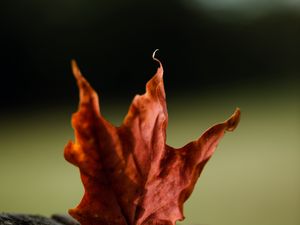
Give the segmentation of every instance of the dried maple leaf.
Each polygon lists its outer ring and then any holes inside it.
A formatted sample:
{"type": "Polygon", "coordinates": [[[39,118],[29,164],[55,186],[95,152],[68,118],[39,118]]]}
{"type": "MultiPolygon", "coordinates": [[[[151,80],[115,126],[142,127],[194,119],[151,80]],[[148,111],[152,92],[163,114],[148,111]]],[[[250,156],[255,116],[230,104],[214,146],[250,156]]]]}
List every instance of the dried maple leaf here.
{"type": "Polygon", "coordinates": [[[146,85],[146,94],[135,96],[121,127],[115,127],[102,116],[99,108],[98,97],[96,93],[82,75],[74,61],[72,61],[72,68],[80,90],[80,103],[78,111],[72,116],[72,124],[75,130],[75,143],[69,142],[65,148],[64,155],[67,161],[79,167],[82,181],[85,189],[83,198],[78,206],[74,209],[69,210],[69,213],[83,225],[150,225],[154,224],[167,225],[174,225],[176,221],[183,219],[183,204],[190,195],[199,176],[204,166],[213,153],[219,141],[226,131],[233,131],[239,122],[240,114],[239,109],[226,121],[209,128],[199,139],[188,144],[181,148],[176,149],[166,145],[166,129],[168,119],[163,80],[163,70],[161,64],[156,73],[146,85]]]}

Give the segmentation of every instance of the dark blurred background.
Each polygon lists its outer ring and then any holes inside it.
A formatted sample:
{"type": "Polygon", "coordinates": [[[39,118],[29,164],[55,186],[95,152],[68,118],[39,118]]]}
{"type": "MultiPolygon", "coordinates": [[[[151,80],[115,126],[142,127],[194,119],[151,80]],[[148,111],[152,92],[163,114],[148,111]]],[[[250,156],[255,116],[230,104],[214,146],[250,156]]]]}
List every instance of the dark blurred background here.
{"type": "Polygon", "coordinates": [[[240,126],[234,133],[226,135],[215,155],[203,173],[200,183],[185,208],[186,224],[233,224],[298,225],[300,221],[299,211],[300,207],[300,98],[300,0],[294,0],[150,0],[58,0],[29,0],[25,1],[2,1],[0,8],[0,100],[0,211],[48,214],[56,212],[65,213],[67,209],[76,205],[82,196],[82,188],[77,170],[63,160],[63,148],[69,139],[74,139],[70,119],[78,104],[78,92],[70,67],[70,59],[76,59],[83,73],[100,95],[102,113],[115,124],[120,124],[133,96],[144,92],[145,84],[156,71],[157,65],[151,58],[153,51],[158,48],[157,58],[162,61],[165,72],[164,78],[167,95],[169,115],[168,143],[177,147],[197,138],[208,127],[227,118],[238,105],[242,110],[242,118],[240,126]]]}
{"type": "Polygon", "coordinates": [[[142,93],[144,83],[153,74],[156,65],[151,61],[151,54],[156,48],[160,49],[158,56],[164,64],[167,76],[166,88],[171,95],[193,90],[204,92],[212,88],[232,88],[236,86],[250,86],[254,88],[258,85],[270,86],[274,83],[299,81],[300,65],[300,3],[296,0],[292,1],[216,0],[176,0],[168,1],[142,0],[119,1],[115,0],[87,1],[80,0],[46,1],[27,0],[29,1],[8,1],[2,5],[1,22],[1,78],[2,86],[0,90],[2,105],[8,110],[14,107],[47,104],[64,104],[74,100],[74,82],[70,72],[70,59],[76,59],[84,73],[93,84],[106,98],[115,97],[131,98],[137,91],[142,93]]]}

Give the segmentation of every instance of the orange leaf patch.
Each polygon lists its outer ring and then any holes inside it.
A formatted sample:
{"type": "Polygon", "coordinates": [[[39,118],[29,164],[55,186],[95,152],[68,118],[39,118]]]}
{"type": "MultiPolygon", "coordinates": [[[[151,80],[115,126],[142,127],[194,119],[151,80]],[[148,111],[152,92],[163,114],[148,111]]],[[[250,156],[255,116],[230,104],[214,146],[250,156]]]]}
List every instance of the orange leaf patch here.
{"type": "Polygon", "coordinates": [[[166,130],[168,119],[163,79],[163,69],[161,63],[156,73],[147,84],[145,95],[136,95],[121,126],[116,128],[101,115],[97,94],[82,75],[75,62],[73,60],[72,67],[80,92],[80,102],[78,111],[72,116],[72,124],[75,131],[75,142],[68,142],[64,152],[65,159],[79,168],[85,192],[80,204],[74,209],[69,210],[69,213],[83,225],[174,225],[176,221],[183,219],[183,204],[190,195],[204,166],[212,155],[218,143],[226,131],[233,131],[239,122],[240,114],[239,109],[227,120],[208,129],[198,140],[191,142],[179,149],[172,148],[166,144],[166,130]]]}

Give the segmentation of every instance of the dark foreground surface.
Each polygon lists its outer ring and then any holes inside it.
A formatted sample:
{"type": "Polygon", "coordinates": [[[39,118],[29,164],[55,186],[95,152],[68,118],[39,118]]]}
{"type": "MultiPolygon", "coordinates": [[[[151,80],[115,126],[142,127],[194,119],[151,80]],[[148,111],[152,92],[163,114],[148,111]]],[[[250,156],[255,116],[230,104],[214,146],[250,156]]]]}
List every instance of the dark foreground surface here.
{"type": "Polygon", "coordinates": [[[52,218],[48,218],[43,216],[37,215],[17,214],[4,213],[0,213],[0,225],[80,225],[79,223],[70,217],[66,215],[55,214],[50,217],[52,218]]]}

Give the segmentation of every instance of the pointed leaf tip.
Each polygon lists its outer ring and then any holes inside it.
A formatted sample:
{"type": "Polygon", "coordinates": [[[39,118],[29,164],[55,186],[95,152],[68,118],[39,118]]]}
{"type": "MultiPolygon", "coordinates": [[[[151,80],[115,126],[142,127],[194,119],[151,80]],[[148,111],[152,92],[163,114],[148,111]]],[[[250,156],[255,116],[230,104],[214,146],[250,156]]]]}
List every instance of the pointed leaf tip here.
{"type": "Polygon", "coordinates": [[[153,52],[152,56],[153,60],[157,60],[155,56],[156,52],[160,50],[158,49],[157,49],[153,52]]]}
{"type": "Polygon", "coordinates": [[[77,80],[83,77],[82,76],[82,75],[80,70],[77,64],[76,60],[72,59],[71,62],[71,66],[73,74],[77,80]]]}
{"type": "Polygon", "coordinates": [[[161,69],[162,71],[162,65],[159,59],[157,59],[155,55],[156,55],[156,54],[159,50],[160,49],[156,49],[153,53],[152,55],[152,59],[157,62],[159,63],[159,67],[158,70],[161,69]]]}
{"type": "Polygon", "coordinates": [[[240,108],[236,108],[235,112],[232,115],[226,122],[227,126],[226,131],[231,131],[235,130],[235,129],[239,123],[240,119],[240,117],[241,113],[240,108]]]}

